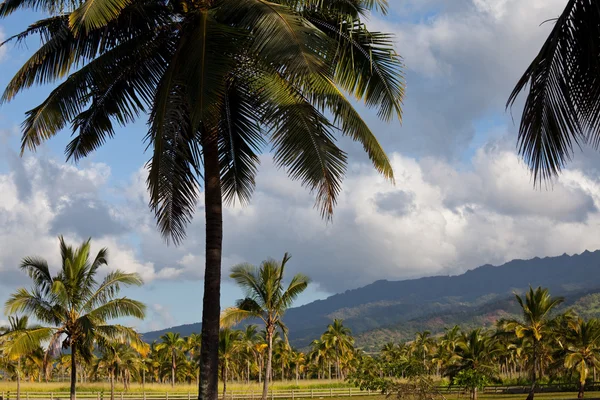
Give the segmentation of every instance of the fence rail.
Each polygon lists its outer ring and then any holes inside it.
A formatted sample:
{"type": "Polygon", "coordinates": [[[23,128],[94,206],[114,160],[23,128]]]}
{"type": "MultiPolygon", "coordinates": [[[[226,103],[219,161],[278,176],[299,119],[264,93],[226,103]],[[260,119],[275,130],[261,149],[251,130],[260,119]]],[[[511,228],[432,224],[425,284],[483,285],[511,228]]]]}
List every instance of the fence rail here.
{"type": "MultiPolygon", "coordinates": [[[[301,399],[318,399],[329,398],[370,396],[379,394],[379,392],[354,388],[302,388],[304,389],[270,390],[268,394],[268,399],[286,399],[290,400],[301,399]]],[[[193,400],[198,398],[197,393],[191,392],[186,393],[178,392],[119,392],[114,393],[114,400],[193,400]]],[[[70,396],[68,392],[21,392],[20,400],[68,400],[70,396]]],[[[482,391],[486,394],[516,394],[527,393],[531,387],[527,385],[514,385],[510,386],[488,386],[482,391]]],[[[263,392],[259,390],[247,390],[245,391],[228,391],[225,398],[219,393],[219,400],[259,400],[263,392]]],[[[551,393],[571,391],[578,391],[575,384],[546,384],[537,386],[536,393],[551,393]]],[[[111,400],[110,392],[106,391],[96,392],[77,392],[77,399],[82,400],[111,400]]],[[[464,388],[453,386],[439,387],[438,390],[443,393],[452,394],[465,393],[464,388]]],[[[16,392],[0,392],[0,400],[16,400],[16,392]]],[[[586,384],[586,392],[600,391],[600,382],[586,384]]]]}
{"type": "MultiPolygon", "coordinates": [[[[323,388],[319,389],[306,389],[272,390],[268,392],[268,399],[306,399],[311,398],[318,399],[323,398],[344,397],[367,396],[377,394],[377,392],[355,388],[323,388]]],[[[191,392],[186,393],[160,392],[115,392],[114,397],[115,400],[193,400],[198,398],[198,394],[191,392]]],[[[68,400],[70,396],[68,392],[21,392],[20,400],[68,400]]],[[[261,398],[262,391],[253,390],[251,391],[227,391],[225,399],[222,394],[219,394],[219,400],[239,400],[244,399],[257,400],[261,398]]],[[[103,392],[77,392],[77,400],[110,400],[110,392],[105,391],[103,392]]],[[[2,392],[0,395],[0,400],[16,400],[16,392],[2,392]]]]}

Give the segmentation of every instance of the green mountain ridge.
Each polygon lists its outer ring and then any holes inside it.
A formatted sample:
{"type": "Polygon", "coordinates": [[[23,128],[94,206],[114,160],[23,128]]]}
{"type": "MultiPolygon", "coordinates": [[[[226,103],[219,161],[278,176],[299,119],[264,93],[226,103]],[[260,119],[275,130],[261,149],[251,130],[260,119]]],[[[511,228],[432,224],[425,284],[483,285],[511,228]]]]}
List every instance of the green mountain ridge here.
{"type": "MultiPolygon", "coordinates": [[[[455,276],[439,276],[399,281],[380,280],[369,285],[342,293],[289,310],[283,318],[290,331],[290,341],[295,347],[305,347],[322,333],[334,318],[343,319],[346,326],[350,327],[357,338],[358,345],[370,350],[390,340],[410,340],[416,331],[427,330],[440,333],[447,326],[491,325],[499,318],[513,315],[517,306],[512,293],[523,292],[530,285],[548,287],[554,295],[564,295],[570,304],[577,308],[582,316],[600,316],[600,251],[591,252],[586,251],[579,255],[538,258],[527,260],[514,260],[499,266],[485,265],[455,276]]],[[[165,331],[175,331],[185,335],[200,331],[200,324],[192,324],[144,334],[144,338],[149,341],[155,340],[165,331]]]]}

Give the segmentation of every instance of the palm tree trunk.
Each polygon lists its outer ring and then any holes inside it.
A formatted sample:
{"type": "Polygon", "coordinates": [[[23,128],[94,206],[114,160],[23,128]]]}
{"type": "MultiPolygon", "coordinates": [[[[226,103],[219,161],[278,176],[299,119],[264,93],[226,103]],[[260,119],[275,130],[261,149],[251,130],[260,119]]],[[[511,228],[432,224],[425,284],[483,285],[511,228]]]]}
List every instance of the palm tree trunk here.
{"type": "Polygon", "coordinates": [[[584,396],[584,391],[585,381],[581,382],[580,382],[578,395],[578,399],[582,399],[584,396]]]}
{"type": "Polygon", "coordinates": [[[222,198],[218,152],[218,145],[216,133],[209,135],[204,130],[203,147],[204,161],[206,237],[206,250],[205,254],[206,260],[204,280],[204,292],[202,317],[200,377],[199,392],[199,400],[218,400],[218,348],[220,321],[220,296],[221,274],[222,240],[223,233],[222,218],[222,198]]]}
{"type": "Polygon", "coordinates": [[[71,370],[70,393],[70,400],[76,400],[76,384],[77,379],[76,356],[76,349],[74,345],[71,345],[71,370]]]}
{"type": "Polygon", "coordinates": [[[266,330],[267,340],[267,359],[266,368],[263,386],[262,400],[266,400],[268,395],[268,391],[269,379],[271,375],[272,365],[272,350],[273,332],[274,328],[268,325],[266,330]]]}
{"type": "Polygon", "coordinates": [[[249,359],[245,360],[247,361],[247,384],[251,383],[250,382],[250,363],[249,359]]]}
{"type": "Polygon", "coordinates": [[[114,378],[114,371],[111,371],[110,376],[110,400],[114,400],[115,385],[114,378]]]}
{"type": "Polygon", "coordinates": [[[477,400],[477,387],[475,387],[474,389],[473,387],[472,394],[472,400],[477,400]]]}
{"type": "Polygon", "coordinates": [[[222,371],[223,389],[223,400],[226,400],[227,382],[227,369],[224,364],[222,367],[222,371]]]}
{"type": "Polygon", "coordinates": [[[171,382],[171,386],[174,387],[175,383],[175,377],[176,363],[174,351],[173,350],[172,357],[172,361],[171,382]]]}
{"type": "Polygon", "coordinates": [[[16,399],[19,400],[20,400],[20,390],[21,372],[21,360],[19,357],[17,364],[17,369],[16,373],[17,377],[17,390],[16,399]]]}
{"type": "Polygon", "coordinates": [[[532,383],[529,394],[528,395],[526,400],[534,400],[535,389],[537,377],[537,369],[538,365],[537,354],[537,343],[534,339],[533,349],[533,353],[532,362],[533,366],[532,375],[532,383]]]}

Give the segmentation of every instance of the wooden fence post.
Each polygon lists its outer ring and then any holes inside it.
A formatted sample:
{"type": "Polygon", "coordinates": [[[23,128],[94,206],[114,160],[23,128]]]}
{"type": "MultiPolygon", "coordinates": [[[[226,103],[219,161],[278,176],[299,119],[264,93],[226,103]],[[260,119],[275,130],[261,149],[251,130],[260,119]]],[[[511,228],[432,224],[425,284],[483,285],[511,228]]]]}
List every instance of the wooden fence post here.
{"type": "Polygon", "coordinates": [[[330,390],[330,397],[333,397],[333,391],[331,387],[330,390]]]}
{"type": "Polygon", "coordinates": [[[166,400],[169,400],[169,392],[166,392],[166,400]]]}
{"type": "Polygon", "coordinates": [[[311,398],[313,398],[314,397],[313,390],[311,387],[311,398]]]}
{"type": "Polygon", "coordinates": [[[294,400],[295,396],[294,397],[295,392],[294,394],[294,389],[292,389],[292,400],[294,400]]]}

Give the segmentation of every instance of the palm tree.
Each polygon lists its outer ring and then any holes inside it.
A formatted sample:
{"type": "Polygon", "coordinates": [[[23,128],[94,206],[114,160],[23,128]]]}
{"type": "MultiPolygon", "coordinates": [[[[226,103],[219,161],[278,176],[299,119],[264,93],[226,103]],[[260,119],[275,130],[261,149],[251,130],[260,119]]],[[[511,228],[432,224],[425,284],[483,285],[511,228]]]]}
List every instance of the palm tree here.
{"type": "Polygon", "coordinates": [[[115,134],[114,124],[127,125],[148,109],[147,145],[153,149],[147,180],[151,206],[162,234],[177,244],[184,238],[187,224],[191,221],[200,192],[198,188],[203,186],[206,230],[200,397],[216,399],[218,391],[218,337],[219,331],[223,201],[248,203],[253,193],[260,153],[269,142],[273,146],[275,163],[316,194],[316,204],[325,218],[332,216],[347,164],[347,156],[334,141],[336,131],[361,144],[376,168],[387,179],[394,180],[390,161],[375,137],[345,94],[364,101],[368,107],[377,109],[380,120],[400,119],[404,85],[401,58],[394,52],[391,34],[369,31],[364,22],[372,10],[387,11],[387,0],[272,0],[208,0],[198,1],[120,0],[44,0],[34,3],[24,0],[6,0],[0,7],[0,17],[5,17],[20,9],[31,9],[52,14],[10,40],[22,41],[32,34],[41,33],[41,46],[7,85],[2,101],[8,101],[33,84],[60,83],[42,104],[29,111],[23,125],[22,149],[34,149],[70,124],[76,135],[66,148],[67,158],[78,161],[94,151],[115,134]]]}
{"type": "Polygon", "coordinates": [[[534,291],[532,287],[530,287],[524,300],[518,295],[514,295],[522,309],[522,321],[512,320],[507,322],[507,327],[513,330],[518,338],[522,338],[531,343],[532,386],[528,395],[527,400],[533,400],[535,392],[536,381],[538,377],[539,357],[539,353],[542,340],[549,332],[550,322],[550,312],[565,300],[561,297],[551,297],[547,289],[539,287],[534,291]]]}
{"type": "Polygon", "coordinates": [[[579,377],[579,389],[578,398],[583,398],[585,383],[591,368],[596,368],[600,367],[600,324],[598,320],[594,319],[586,321],[579,319],[572,324],[567,336],[567,340],[566,353],[564,359],[564,364],[565,368],[575,371],[579,377]]]}
{"type": "Polygon", "coordinates": [[[326,331],[323,335],[322,338],[329,347],[333,348],[336,358],[337,379],[343,380],[344,378],[343,372],[341,366],[341,358],[354,351],[354,339],[352,336],[351,330],[343,325],[343,321],[339,319],[334,319],[333,323],[329,325],[326,331]]]}
{"type": "Polygon", "coordinates": [[[29,326],[29,316],[25,315],[20,317],[16,316],[9,316],[9,325],[0,328],[2,342],[1,347],[4,355],[8,362],[16,363],[10,368],[16,376],[17,382],[17,386],[16,399],[20,400],[20,392],[22,373],[22,358],[38,350],[39,345],[27,334],[31,330],[38,330],[40,326],[29,326]]]}
{"type": "Polygon", "coordinates": [[[174,387],[176,379],[177,359],[178,357],[182,357],[184,352],[184,347],[186,344],[185,340],[181,337],[179,333],[168,332],[160,337],[161,341],[156,347],[156,350],[167,359],[169,359],[171,371],[171,386],[174,387]]]}
{"type": "Polygon", "coordinates": [[[142,281],[137,273],[125,273],[119,270],[109,273],[99,284],[95,279],[100,267],[107,265],[108,249],[103,249],[98,252],[94,259],[90,259],[90,240],[85,241],[79,248],[68,247],[61,235],[59,239],[62,262],[61,268],[56,276],[52,276],[47,262],[43,259],[35,257],[27,257],[23,259],[20,268],[28,273],[33,282],[33,288],[29,290],[22,288],[13,293],[6,302],[5,314],[27,313],[33,315],[40,323],[48,325],[26,329],[26,341],[12,343],[16,350],[27,348],[29,342],[38,344],[48,340],[50,351],[60,346],[71,351],[71,373],[70,396],[71,400],[76,399],[77,365],[77,357],[89,362],[96,341],[111,341],[115,340],[128,341],[132,346],[143,347],[143,343],[138,333],[131,328],[120,325],[111,325],[107,323],[109,319],[127,317],[144,318],[146,305],[125,297],[117,298],[121,286],[141,285],[142,281]]]}
{"type": "Polygon", "coordinates": [[[597,111],[600,104],[600,86],[597,77],[600,73],[600,49],[597,39],[600,35],[600,11],[595,0],[569,0],[565,9],[555,21],[555,25],[546,41],[539,52],[515,87],[508,100],[507,107],[514,104],[520,92],[529,85],[530,89],[526,100],[519,131],[519,150],[532,170],[535,178],[547,179],[558,174],[570,159],[575,145],[589,143],[597,148],[600,142],[600,115],[597,111]]]}
{"type": "Polygon", "coordinates": [[[189,353],[191,360],[196,366],[196,383],[199,384],[200,377],[199,363],[198,364],[200,353],[201,347],[201,343],[202,339],[200,334],[193,333],[187,337],[186,344],[186,348],[189,353]]]}
{"type": "Polygon", "coordinates": [[[248,264],[241,264],[233,267],[230,277],[235,280],[240,287],[246,291],[247,297],[238,301],[237,306],[226,309],[223,313],[222,320],[225,325],[232,325],[250,318],[258,318],[265,324],[267,348],[267,360],[262,399],[266,400],[268,392],[268,386],[272,371],[273,337],[278,326],[285,335],[287,329],[282,320],[283,315],[297,297],[301,293],[307,288],[310,279],[303,274],[295,274],[286,289],[283,283],[285,268],[291,256],[286,253],[280,263],[274,260],[263,261],[259,267],[248,264]]]}
{"type": "Polygon", "coordinates": [[[248,325],[244,331],[243,331],[239,346],[245,360],[246,364],[246,380],[248,384],[250,381],[250,377],[251,373],[250,368],[252,361],[257,358],[257,351],[256,346],[258,339],[258,334],[256,325],[248,325]]]}
{"type": "MultiPolygon", "coordinates": [[[[469,370],[475,377],[492,378],[497,374],[494,358],[500,349],[497,345],[496,339],[482,332],[481,329],[476,329],[467,334],[463,334],[461,338],[457,341],[453,356],[448,367],[447,375],[454,379],[460,372],[469,370]]],[[[471,381],[471,396],[472,400],[477,400],[477,392],[478,386],[471,381]]]]}
{"type": "Polygon", "coordinates": [[[242,336],[242,332],[240,331],[227,328],[223,328],[220,333],[219,348],[221,370],[221,374],[223,382],[223,399],[226,400],[226,395],[228,375],[231,364],[233,360],[237,355],[240,349],[239,342],[242,336]]]}

